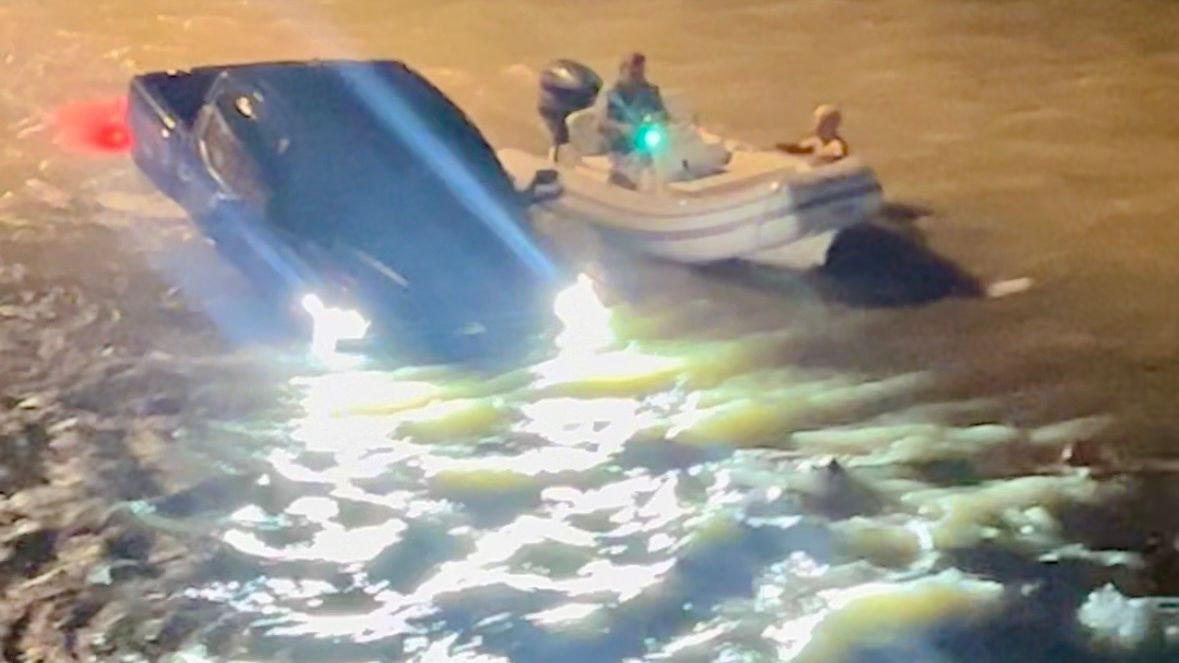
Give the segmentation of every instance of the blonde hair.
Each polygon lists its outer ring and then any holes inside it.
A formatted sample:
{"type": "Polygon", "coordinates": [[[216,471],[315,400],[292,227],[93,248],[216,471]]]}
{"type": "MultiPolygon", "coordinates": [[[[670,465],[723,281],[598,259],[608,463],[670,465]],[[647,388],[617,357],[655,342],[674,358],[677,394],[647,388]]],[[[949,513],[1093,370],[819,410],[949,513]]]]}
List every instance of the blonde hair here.
{"type": "Polygon", "coordinates": [[[837,124],[841,122],[842,118],[841,111],[833,105],[827,104],[821,104],[814,111],[813,117],[816,122],[820,122],[829,121],[837,124]]]}

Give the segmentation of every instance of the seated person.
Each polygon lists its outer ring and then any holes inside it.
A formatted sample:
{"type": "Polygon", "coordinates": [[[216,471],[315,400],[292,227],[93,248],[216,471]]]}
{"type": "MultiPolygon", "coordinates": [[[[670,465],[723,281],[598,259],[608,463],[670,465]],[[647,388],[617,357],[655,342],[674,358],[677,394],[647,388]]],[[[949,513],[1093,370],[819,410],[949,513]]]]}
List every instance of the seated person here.
{"type": "Polygon", "coordinates": [[[838,130],[842,120],[840,111],[831,105],[822,105],[817,108],[814,113],[815,124],[813,134],[796,143],[776,145],[777,149],[794,154],[809,154],[823,161],[832,162],[845,158],[849,153],[848,143],[839,135],[838,130]]]}

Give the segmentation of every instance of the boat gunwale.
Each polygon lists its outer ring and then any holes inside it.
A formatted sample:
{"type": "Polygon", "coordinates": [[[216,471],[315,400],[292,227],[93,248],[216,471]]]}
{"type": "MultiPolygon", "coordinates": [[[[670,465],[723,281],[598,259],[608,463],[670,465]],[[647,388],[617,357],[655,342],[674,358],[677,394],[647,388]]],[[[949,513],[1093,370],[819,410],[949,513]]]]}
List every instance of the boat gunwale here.
{"type": "MultiPolygon", "coordinates": [[[[811,209],[837,204],[843,201],[862,200],[882,192],[880,186],[875,183],[808,200],[798,205],[792,202],[726,222],[679,229],[647,228],[614,222],[584,209],[576,209],[564,204],[558,199],[546,205],[561,212],[575,215],[583,221],[621,231],[653,238],[662,238],[669,241],[697,239],[717,236],[737,230],[746,226],[760,225],[802,214],[811,209]]],[[[563,196],[572,195],[577,198],[598,202],[582,192],[566,191],[563,196]]],[[[713,211],[710,216],[718,213],[713,211]]]]}
{"type": "Polygon", "coordinates": [[[500,150],[500,162],[521,156],[550,168],[557,171],[565,184],[563,195],[575,195],[614,212],[650,220],[681,222],[692,217],[730,213],[747,206],[768,204],[777,198],[802,199],[789,204],[802,208],[812,205],[815,199],[824,200],[831,197],[843,197],[851,193],[858,195],[882,189],[873,171],[858,161],[827,166],[807,173],[791,173],[784,171],[774,171],[726,185],[720,194],[716,189],[686,193],[672,189],[665,194],[656,196],[629,190],[597,180],[568,166],[555,165],[538,156],[519,150],[500,150]],[[814,197],[807,197],[808,190],[823,184],[831,185],[836,190],[814,197]],[[596,196],[578,189],[596,189],[609,194],[596,196]],[[766,184],[776,185],[767,196],[766,184]],[[845,172],[833,174],[830,168],[839,168],[845,172]],[[574,187],[568,186],[570,181],[579,185],[574,187]]]}

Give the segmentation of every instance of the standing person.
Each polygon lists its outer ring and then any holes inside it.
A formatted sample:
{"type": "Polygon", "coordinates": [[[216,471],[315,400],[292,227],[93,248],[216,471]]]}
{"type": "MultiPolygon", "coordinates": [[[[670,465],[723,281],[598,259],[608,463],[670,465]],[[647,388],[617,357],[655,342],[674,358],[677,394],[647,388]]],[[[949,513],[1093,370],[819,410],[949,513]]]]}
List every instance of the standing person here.
{"type": "Polygon", "coordinates": [[[640,165],[647,165],[649,159],[641,157],[642,164],[635,164],[635,142],[639,128],[646,122],[666,118],[667,111],[658,87],[646,78],[646,57],[642,53],[634,52],[624,56],[620,63],[618,79],[607,95],[603,129],[610,146],[614,166],[611,178],[613,182],[624,186],[635,187],[633,170],[640,165]]]}

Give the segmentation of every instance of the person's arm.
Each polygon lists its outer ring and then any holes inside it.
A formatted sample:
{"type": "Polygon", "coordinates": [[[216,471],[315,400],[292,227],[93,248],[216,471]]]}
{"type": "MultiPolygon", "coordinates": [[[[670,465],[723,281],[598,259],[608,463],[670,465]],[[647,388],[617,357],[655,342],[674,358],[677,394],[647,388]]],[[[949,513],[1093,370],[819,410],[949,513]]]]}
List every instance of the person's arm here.
{"type": "Polygon", "coordinates": [[[623,101],[618,97],[616,92],[611,89],[606,98],[606,108],[601,123],[602,130],[609,138],[625,137],[632,133],[630,125],[626,120],[627,110],[623,101]]]}
{"type": "Polygon", "coordinates": [[[610,89],[606,95],[605,114],[604,112],[605,120],[614,123],[618,123],[622,121],[625,115],[626,108],[616,89],[610,89]]]}
{"type": "Polygon", "coordinates": [[[669,115],[659,87],[654,85],[651,86],[652,104],[654,113],[660,121],[666,121],[669,117],[669,115]]]}
{"type": "Polygon", "coordinates": [[[603,134],[608,140],[630,139],[634,133],[634,127],[624,122],[608,119],[604,119],[600,125],[603,134]]]}
{"type": "Polygon", "coordinates": [[[813,137],[809,137],[795,143],[779,143],[775,145],[777,150],[792,154],[815,154],[818,147],[817,140],[813,137]]]}

